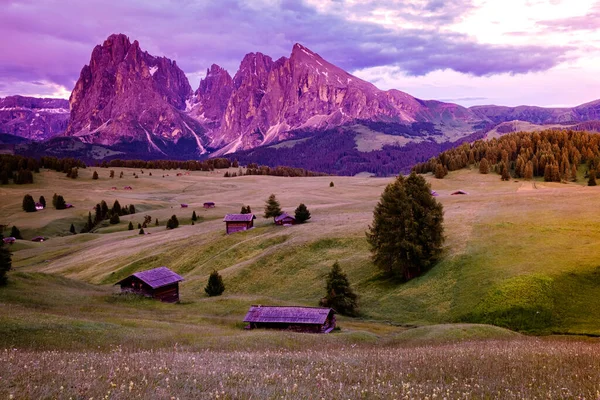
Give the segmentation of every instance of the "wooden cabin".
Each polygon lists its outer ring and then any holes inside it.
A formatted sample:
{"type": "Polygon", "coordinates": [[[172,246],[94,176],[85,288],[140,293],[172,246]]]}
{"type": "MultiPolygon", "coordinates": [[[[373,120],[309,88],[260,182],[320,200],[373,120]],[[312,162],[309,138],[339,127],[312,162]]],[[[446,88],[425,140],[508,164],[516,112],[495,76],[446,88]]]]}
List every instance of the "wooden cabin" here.
{"type": "Polygon", "coordinates": [[[287,330],[300,332],[319,333],[329,333],[335,328],[336,324],[335,312],[332,308],[312,307],[290,306],[268,306],[252,305],[243,321],[248,323],[247,329],[261,328],[287,330]]]}
{"type": "Polygon", "coordinates": [[[114,285],[121,285],[121,293],[131,293],[153,298],[157,299],[164,302],[179,302],[179,283],[183,278],[166,267],[163,267],[137,272],[118,282],[114,285]]]}
{"type": "Polygon", "coordinates": [[[181,208],[188,208],[188,204],[182,203],[180,204],[181,208]]]}
{"type": "Polygon", "coordinates": [[[206,209],[210,208],[214,208],[215,207],[215,203],[213,202],[205,202],[203,205],[204,208],[206,209]]]}
{"type": "Polygon", "coordinates": [[[274,218],[276,226],[277,225],[292,225],[296,224],[296,220],[295,217],[284,212],[279,216],[274,218]]]}
{"type": "Polygon", "coordinates": [[[7,238],[3,238],[3,243],[8,244],[12,244],[16,242],[16,238],[14,237],[5,237],[7,238]]]}
{"type": "Polygon", "coordinates": [[[253,221],[255,218],[254,214],[227,214],[223,220],[226,224],[226,233],[228,234],[237,232],[241,231],[245,231],[253,227],[253,221]]]}
{"type": "Polygon", "coordinates": [[[42,203],[36,202],[35,205],[36,210],[39,211],[44,209],[44,205],[42,203]]]}

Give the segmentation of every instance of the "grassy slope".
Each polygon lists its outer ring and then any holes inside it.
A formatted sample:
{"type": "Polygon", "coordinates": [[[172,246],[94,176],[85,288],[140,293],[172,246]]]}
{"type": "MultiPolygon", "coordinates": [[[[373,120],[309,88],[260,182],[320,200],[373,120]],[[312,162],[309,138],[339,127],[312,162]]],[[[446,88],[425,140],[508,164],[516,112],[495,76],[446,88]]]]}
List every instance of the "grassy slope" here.
{"type": "MultiPolygon", "coordinates": [[[[231,344],[239,341],[241,320],[249,304],[298,304],[315,305],[323,294],[324,277],[332,263],[338,259],[360,296],[364,323],[341,319],[349,331],[341,340],[359,340],[399,334],[404,329],[380,323],[387,320],[396,324],[433,324],[453,322],[486,322],[528,331],[600,334],[600,325],[595,317],[600,309],[599,238],[599,217],[591,205],[600,189],[573,184],[568,185],[520,182],[502,183],[496,175],[484,176],[467,171],[453,173],[443,180],[431,180],[445,208],[447,247],[444,259],[423,277],[402,285],[382,279],[371,264],[364,233],[371,221],[373,207],[389,179],[325,177],[321,178],[292,178],[260,177],[222,178],[222,171],[176,177],[176,171],[147,171],[137,179],[125,168],[125,178],[108,179],[108,170],[99,169],[101,180],[91,181],[92,168],[80,171],[80,179],[73,181],[53,172],[43,172],[32,186],[1,186],[0,223],[17,224],[26,239],[40,233],[53,238],[45,243],[20,242],[13,247],[15,268],[10,286],[0,292],[5,335],[4,343],[27,344],[33,338],[46,345],[55,338],[45,331],[64,331],[65,347],[72,341],[81,345],[131,342],[143,329],[146,346],[173,341],[202,347],[232,337],[231,344]],[[112,284],[133,271],[165,265],[183,274],[182,305],[164,305],[153,302],[114,299],[112,284]],[[301,202],[306,203],[314,216],[308,224],[288,228],[276,227],[259,216],[254,230],[226,237],[221,217],[248,204],[258,214],[269,194],[276,193],[284,209],[290,212],[301,202]],[[100,229],[101,233],[65,236],[71,221],[82,226],[88,211],[103,198],[110,204],[117,198],[122,205],[134,203],[139,214],[123,217],[119,225],[100,229]],[[29,215],[19,210],[23,194],[44,195],[49,201],[56,190],[77,208],[60,211],[49,209],[29,215]],[[205,298],[203,288],[212,269],[221,271],[228,289],[220,299],[205,298]],[[147,229],[152,235],[137,236],[137,230],[127,231],[128,221],[141,222],[145,213],[159,219],[161,226],[147,229]],[[174,213],[185,224],[172,232],[165,230],[164,223],[174,213]],[[203,220],[191,227],[189,218],[194,209],[203,220]],[[134,191],[110,191],[111,186],[133,185],[134,191]],[[471,193],[467,196],[449,196],[450,191],[461,188],[471,193]],[[216,209],[202,210],[203,201],[216,201],[216,209]],[[191,206],[181,210],[182,201],[191,206]]],[[[274,340],[272,334],[252,334],[250,342],[274,340]]]]}

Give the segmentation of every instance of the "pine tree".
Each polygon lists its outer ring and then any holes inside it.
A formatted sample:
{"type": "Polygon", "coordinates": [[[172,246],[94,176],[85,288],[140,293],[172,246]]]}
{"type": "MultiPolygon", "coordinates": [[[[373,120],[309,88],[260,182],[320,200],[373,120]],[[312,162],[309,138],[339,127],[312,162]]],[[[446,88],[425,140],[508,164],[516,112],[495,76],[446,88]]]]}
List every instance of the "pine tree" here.
{"type": "Polygon", "coordinates": [[[504,181],[508,181],[510,180],[510,176],[509,169],[507,165],[503,160],[500,164],[501,180],[504,181]]]}
{"type": "Polygon", "coordinates": [[[590,170],[589,173],[588,186],[595,186],[597,185],[596,178],[596,171],[594,170],[590,170]]]}
{"type": "Polygon", "coordinates": [[[10,236],[15,238],[16,239],[23,239],[19,230],[16,226],[12,226],[10,236]]]}
{"type": "Polygon", "coordinates": [[[142,228],[140,228],[139,233],[139,235],[144,235],[145,233],[144,229],[142,228]]]}
{"type": "Polygon", "coordinates": [[[159,222],[157,217],[156,219],[155,224],[155,226],[159,226],[159,222]]]}
{"type": "Polygon", "coordinates": [[[213,270],[209,277],[207,285],[204,289],[208,296],[219,296],[224,292],[225,288],[221,275],[215,270],[213,270]]]}
{"type": "Polygon", "coordinates": [[[298,223],[303,223],[310,219],[311,217],[310,212],[307,208],[305,204],[302,203],[296,208],[295,213],[295,218],[298,223]]]}
{"type": "Polygon", "coordinates": [[[130,220],[128,227],[128,230],[133,230],[134,228],[133,224],[130,220]]]}
{"type": "Polygon", "coordinates": [[[246,208],[246,206],[242,206],[240,213],[243,214],[247,214],[248,212],[246,208]]]}
{"type": "Polygon", "coordinates": [[[3,241],[3,237],[0,233],[0,285],[5,285],[7,282],[7,274],[12,268],[12,255],[8,248],[5,245],[3,241]]]}
{"type": "Polygon", "coordinates": [[[71,224],[70,227],[69,231],[71,232],[69,233],[76,234],[76,232],[75,228],[73,224],[71,224]]]}
{"type": "Polygon", "coordinates": [[[177,215],[172,215],[172,217],[168,220],[167,225],[166,224],[167,229],[174,229],[178,227],[179,226],[179,222],[176,216],[177,215]]]}
{"type": "Polygon", "coordinates": [[[340,314],[351,316],[356,316],[358,311],[358,305],[357,303],[358,297],[353,291],[349,283],[347,276],[342,271],[337,261],[332,266],[331,270],[327,276],[326,287],[326,296],[322,298],[319,304],[320,306],[333,308],[340,314]]]}
{"type": "Polygon", "coordinates": [[[266,202],[264,212],[264,218],[273,218],[277,217],[282,214],[282,213],[279,202],[276,200],[276,196],[273,194],[271,194],[266,202]]]}
{"type": "Polygon", "coordinates": [[[489,172],[489,163],[487,159],[488,158],[482,158],[479,165],[479,172],[482,174],[488,174],[489,172]]]}
{"type": "MultiPolygon", "coordinates": [[[[446,173],[446,171],[443,165],[438,163],[435,169],[435,173],[434,174],[437,179],[442,179],[445,177],[446,173]]],[[[456,169],[455,167],[454,169],[456,169]]]]}
{"type": "Polygon", "coordinates": [[[382,270],[389,276],[396,276],[406,281],[418,276],[432,266],[440,256],[444,239],[443,232],[443,207],[430,193],[430,186],[423,177],[413,172],[409,177],[398,176],[396,180],[386,187],[374,211],[373,222],[367,233],[367,239],[370,245],[374,264],[382,270]]]}
{"type": "Polygon", "coordinates": [[[62,195],[58,195],[57,197],[55,209],[60,210],[66,209],[66,203],[62,195]]]}
{"type": "Polygon", "coordinates": [[[120,203],[117,201],[119,200],[115,200],[114,204],[113,202],[112,213],[114,214],[121,215],[121,212],[122,214],[120,203]]]}
{"type": "Polygon", "coordinates": [[[197,221],[197,216],[195,212],[196,211],[193,211],[192,218],[191,217],[192,221],[197,221]]]}
{"type": "Polygon", "coordinates": [[[101,215],[103,220],[107,218],[110,210],[106,202],[107,201],[102,200],[100,204],[101,208],[101,215]]]}
{"type": "Polygon", "coordinates": [[[46,205],[46,201],[44,196],[43,195],[39,197],[39,202],[45,209],[46,205]]]}
{"type": "Polygon", "coordinates": [[[94,180],[98,180],[98,175],[97,171],[94,171],[93,174],[92,179],[94,180]]]}
{"type": "Polygon", "coordinates": [[[142,227],[141,223],[138,223],[137,227],[138,229],[142,229],[142,227]]]}
{"type": "Polygon", "coordinates": [[[115,172],[116,171],[112,170],[110,172],[110,178],[114,178],[115,172]]]}
{"type": "Polygon", "coordinates": [[[24,196],[22,203],[22,207],[25,212],[34,212],[38,211],[36,209],[35,202],[32,196],[28,194],[24,196]]]}

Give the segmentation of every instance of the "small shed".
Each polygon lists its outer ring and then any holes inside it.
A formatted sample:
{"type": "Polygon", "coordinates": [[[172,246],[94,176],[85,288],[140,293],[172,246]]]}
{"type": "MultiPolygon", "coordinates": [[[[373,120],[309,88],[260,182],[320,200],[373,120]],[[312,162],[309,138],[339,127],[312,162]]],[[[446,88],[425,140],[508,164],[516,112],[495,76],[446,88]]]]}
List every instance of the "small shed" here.
{"type": "Polygon", "coordinates": [[[225,216],[223,221],[226,223],[226,233],[228,234],[237,232],[241,231],[245,231],[253,227],[253,221],[255,218],[254,214],[228,214],[225,216]]]}
{"type": "Polygon", "coordinates": [[[181,208],[188,208],[188,204],[182,203],[180,204],[181,208]]]}
{"type": "Polygon", "coordinates": [[[336,324],[335,312],[332,308],[292,306],[268,306],[252,305],[243,321],[248,323],[246,329],[261,328],[266,328],[316,333],[329,333],[335,328],[336,324]]]}
{"type": "Polygon", "coordinates": [[[461,190],[458,190],[453,192],[452,191],[451,195],[466,195],[469,194],[465,191],[461,190]]]}
{"type": "Polygon", "coordinates": [[[42,242],[46,240],[46,238],[42,236],[37,236],[33,238],[32,237],[32,241],[37,242],[42,242]]]}
{"type": "Polygon", "coordinates": [[[3,238],[3,243],[8,244],[12,244],[16,242],[16,238],[14,237],[5,237],[7,238],[3,238]]]}
{"type": "Polygon", "coordinates": [[[296,219],[295,217],[284,212],[280,216],[276,217],[275,218],[275,224],[278,225],[292,225],[296,224],[296,219]]]}
{"type": "Polygon", "coordinates": [[[206,209],[210,208],[214,208],[215,207],[215,203],[213,202],[205,202],[203,205],[204,208],[206,209]]]}
{"type": "Polygon", "coordinates": [[[44,209],[44,205],[42,203],[36,202],[35,205],[36,210],[42,210],[44,209]]]}
{"type": "Polygon", "coordinates": [[[184,278],[164,266],[154,269],[137,272],[118,282],[114,285],[121,285],[121,293],[132,293],[157,299],[166,302],[179,302],[179,283],[184,278]]]}
{"type": "Polygon", "coordinates": [[[130,186],[124,186],[124,188],[122,189],[127,190],[132,190],[132,187],[130,186]]]}

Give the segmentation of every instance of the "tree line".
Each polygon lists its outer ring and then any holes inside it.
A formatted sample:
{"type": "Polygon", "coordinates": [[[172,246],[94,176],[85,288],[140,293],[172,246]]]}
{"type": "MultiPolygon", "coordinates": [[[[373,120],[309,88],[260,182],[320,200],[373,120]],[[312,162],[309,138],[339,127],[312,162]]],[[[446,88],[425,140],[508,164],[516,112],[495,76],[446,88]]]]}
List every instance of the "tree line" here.
{"type": "Polygon", "coordinates": [[[86,168],[85,163],[74,158],[61,158],[44,156],[39,159],[19,155],[3,154],[0,157],[0,184],[5,185],[11,181],[15,184],[29,184],[34,182],[34,177],[33,173],[39,173],[40,168],[44,168],[54,170],[60,172],[68,172],[75,168],[86,168]]]}
{"type": "Polygon", "coordinates": [[[201,161],[195,160],[180,161],[178,160],[128,160],[114,159],[110,161],[102,161],[99,166],[105,168],[114,167],[154,169],[161,169],[165,170],[174,169],[181,169],[193,171],[212,171],[216,169],[223,169],[232,167],[237,168],[239,165],[237,161],[232,161],[226,158],[212,158],[201,161]]]}
{"type": "Polygon", "coordinates": [[[494,172],[498,173],[504,181],[513,178],[533,179],[535,177],[543,177],[545,181],[551,181],[555,182],[576,180],[578,168],[581,164],[586,164],[586,175],[592,175],[596,177],[600,169],[600,135],[583,131],[561,130],[546,130],[537,132],[521,132],[508,134],[499,138],[488,140],[479,140],[471,144],[464,144],[449,150],[445,151],[423,163],[415,165],[413,170],[418,173],[434,173],[437,178],[442,178],[449,172],[472,166],[476,167],[482,175],[494,172]]]}

